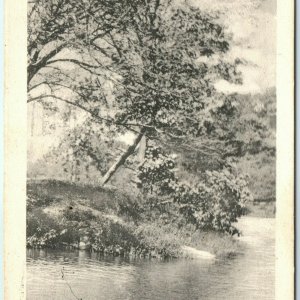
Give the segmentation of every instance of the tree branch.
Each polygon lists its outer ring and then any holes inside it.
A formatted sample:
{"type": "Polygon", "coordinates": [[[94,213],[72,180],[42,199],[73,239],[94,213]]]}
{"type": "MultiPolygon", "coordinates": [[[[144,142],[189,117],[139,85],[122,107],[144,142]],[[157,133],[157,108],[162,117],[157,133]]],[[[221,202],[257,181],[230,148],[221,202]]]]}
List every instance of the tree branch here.
{"type": "MultiPolygon", "coordinates": [[[[64,102],[68,104],[76,107],[79,108],[88,113],[92,115],[91,116],[102,121],[104,121],[110,123],[114,123],[114,121],[110,119],[108,119],[101,117],[94,112],[88,109],[82,105],[78,103],[75,103],[66,99],[53,95],[41,95],[41,96],[30,98],[27,101],[27,103],[30,103],[36,101],[42,100],[48,98],[50,98],[64,102]]],[[[127,124],[116,124],[118,125],[122,125],[127,126],[127,124]]]]}
{"type": "Polygon", "coordinates": [[[46,66],[49,59],[50,59],[60,52],[67,44],[68,43],[63,43],[51,51],[37,62],[33,64],[29,64],[27,68],[27,84],[29,85],[30,82],[37,72],[42,68],[46,66]]]}
{"type": "Polygon", "coordinates": [[[27,99],[27,103],[29,103],[49,98],[51,99],[58,100],[73,106],[79,108],[88,113],[94,118],[99,121],[104,122],[102,121],[118,126],[122,126],[126,128],[126,129],[135,133],[139,132],[129,127],[132,126],[147,127],[147,125],[134,124],[117,122],[114,120],[108,119],[100,116],[94,112],[88,109],[82,105],[78,103],[75,103],[66,99],[53,95],[42,95],[40,96],[27,99]]]}
{"type": "Polygon", "coordinates": [[[59,62],[64,62],[71,63],[75,64],[88,71],[91,72],[90,68],[91,69],[97,69],[100,67],[98,66],[92,65],[78,60],[76,59],[65,59],[61,58],[63,59],[57,59],[49,61],[48,61],[46,65],[53,64],[59,62]]]}

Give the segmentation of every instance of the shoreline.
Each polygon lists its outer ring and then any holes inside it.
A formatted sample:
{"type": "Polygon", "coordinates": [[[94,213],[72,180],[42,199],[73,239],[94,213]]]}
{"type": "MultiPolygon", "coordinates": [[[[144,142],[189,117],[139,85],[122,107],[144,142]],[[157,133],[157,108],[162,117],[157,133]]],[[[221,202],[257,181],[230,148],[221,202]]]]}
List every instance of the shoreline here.
{"type": "Polygon", "coordinates": [[[181,249],[185,246],[193,248],[197,251],[204,251],[218,258],[231,257],[242,252],[242,245],[235,237],[228,234],[214,231],[201,231],[192,225],[186,225],[179,228],[176,224],[168,223],[163,219],[148,218],[143,212],[139,212],[134,202],[128,195],[116,190],[69,184],[62,182],[44,181],[42,182],[29,182],[27,192],[27,247],[37,249],[64,249],[92,251],[115,256],[127,256],[161,258],[178,258],[190,255],[181,249]]]}

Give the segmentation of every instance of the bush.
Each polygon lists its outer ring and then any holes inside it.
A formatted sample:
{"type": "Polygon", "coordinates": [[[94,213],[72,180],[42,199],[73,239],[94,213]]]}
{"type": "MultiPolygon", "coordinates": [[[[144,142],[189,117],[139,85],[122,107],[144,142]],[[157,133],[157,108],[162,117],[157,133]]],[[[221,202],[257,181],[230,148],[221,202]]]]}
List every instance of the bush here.
{"type": "Polygon", "coordinates": [[[140,242],[144,248],[151,252],[151,251],[155,253],[154,255],[161,255],[165,257],[179,257],[181,253],[181,247],[183,244],[180,236],[180,232],[175,226],[169,225],[165,225],[159,221],[155,221],[157,222],[141,224],[136,230],[135,233],[137,235],[140,242]]]}
{"type": "Polygon", "coordinates": [[[134,233],[134,227],[127,224],[122,224],[101,216],[95,216],[91,210],[75,210],[65,207],[62,211],[62,215],[59,217],[51,216],[43,212],[44,211],[40,208],[35,209],[27,215],[27,246],[41,248],[47,247],[52,248],[60,247],[64,244],[70,245],[79,243],[81,237],[88,237],[89,243],[94,245],[94,247],[102,250],[108,247],[121,247],[129,251],[130,247],[135,247],[140,244],[134,233]]]}
{"type": "Polygon", "coordinates": [[[159,200],[155,206],[156,212],[159,205],[167,201],[160,201],[168,199],[176,204],[167,207],[167,210],[158,212],[157,217],[166,216],[166,220],[172,221],[171,215],[177,214],[176,210],[183,216],[186,223],[195,224],[198,229],[213,230],[235,234],[239,232],[232,225],[243,213],[246,200],[251,200],[251,196],[247,187],[247,183],[244,177],[236,175],[231,166],[225,167],[219,170],[207,171],[197,178],[201,182],[196,184],[182,183],[175,175],[175,160],[169,155],[164,155],[160,148],[152,147],[146,154],[145,162],[140,168],[139,178],[141,187],[144,193],[151,196],[156,195],[159,200]]]}
{"type": "Polygon", "coordinates": [[[59,222],[56,218],[50,216],[43,212],[41,208],[38,208],[27,214],[26,235],[27,233],[27,245],[31,247],[54,247],[59,244],[61,237],[62,231],[63,229],[59,222]]]}
{"type": "Polygon", "coordinates": [[[125,251],[129,252],[131,247],[137,247],[140,245],[140,241],[137,238],[134,233],[134,228],[128,224],[122,224],[103,218],[97,220],[97,222],[93,222],[88,229],[89,233],[88,231],[89,236],[94,248],[100,251],[111,248],[119,248],[125,251]]]}

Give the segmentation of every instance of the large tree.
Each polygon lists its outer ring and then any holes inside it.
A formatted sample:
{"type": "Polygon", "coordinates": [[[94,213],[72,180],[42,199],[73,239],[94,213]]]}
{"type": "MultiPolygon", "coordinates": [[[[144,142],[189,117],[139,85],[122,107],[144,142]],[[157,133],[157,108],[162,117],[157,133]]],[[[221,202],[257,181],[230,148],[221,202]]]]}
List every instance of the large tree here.
{"type": "Polygon", "coordinates": [[[128,1],[96,0],[92,1],[52,0],[38,0],[29,5],[28,26],[28,102],[39,101],[61,101],[85,111],[92,115],[93,120],[105,126],[111,126],[113,131],[120,133],[130,131],[136,133],[133,142],[120,156],[103,177],[102,183],[106,183],[133,152],[143,137],[157,141],[161,145],[169,145],[173,143],[193,147],[199,151],[214,154],[217,149],[211,145],[217,136],[222,134],[222,129],[216,121],[216,116],[229,113],[222,108],[230,107],[230,99],[215,90],[214,83],[221,78],[233,82],[240,82],[240,77],[235,67],[240,61],[228,62],[225,54],[230,48],[231,38],[217,18],[187,4],[164,0],[128,1]]]}
{"type": "MultiPolygon", "coordinates": [[[[77,2],[73,0],[37,0],[29,5],[28,26],[28,103],[38,101],[48,106],[61,102],[90,115],[74,131],[67,133],[66,138],[77,154],[92,160],[102,172],[101,184],[107,183],[121,166],[128,162],[143,139],[146,145],[142,161],[132,164],[136,171],[138,185],[142,191],[158,203],[159,209],[167,203],[171,205],[168,220],[172,221],[172,210],[177,220],[178,215],[183,216],[184,222],[191,222],[202,228],[214,229],[234,233],[235,229],[231,225],[242,212],[243,203],[249,196],[245,181],[234,173],[225,159],[230,149],[225,148],[230,137],[230,122],[235,111],[234,99],[215,90],[215,82],[220,79],[240,84],[241,78],[236,68],[241,60],[229,61],[226,54],[230,49],[231,37],[216,15],[209,15],[183,1],[167,0],[87,0],[77,2]],[[196,184],[191,184],[191,177],[185,182],[176,170],[174,154],[183,153],[186,148],[201,154],[201,158],[215,163],[219,167],[206,169],[196,184]],[[99,146],[108,135],[111,141],[115,136],[132,132],[134,136],[130,145],[122,146],[119,157],[106,160],[99,146]]],[[[111,153],[116,149],[109,146],[111,153]]]]}

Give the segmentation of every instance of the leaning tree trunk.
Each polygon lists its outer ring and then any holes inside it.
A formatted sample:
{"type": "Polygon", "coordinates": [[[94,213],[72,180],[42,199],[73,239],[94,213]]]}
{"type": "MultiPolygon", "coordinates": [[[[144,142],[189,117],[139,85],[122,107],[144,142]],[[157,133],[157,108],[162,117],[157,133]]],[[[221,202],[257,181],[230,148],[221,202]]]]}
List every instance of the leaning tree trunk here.
{"type": "Polygon", "coordinates": [[[119,158],[110,168],[103,177],[101,181],[102,186],[106,184],[118,169],[119,167],[123,165],[129,156],[133,154],[136,148],[140,142],[144,135],[146,130],[144,127],[137,136],[133,142],[127,149],[119,158]]]}
{"type": "Polygon", "coordinates": [[[138,159],[141,165],[144,162],[146,149],[147,147],[147,139],[145,135],[144,135],[141,140],[139,144],[138,155],[138,159]]]}

